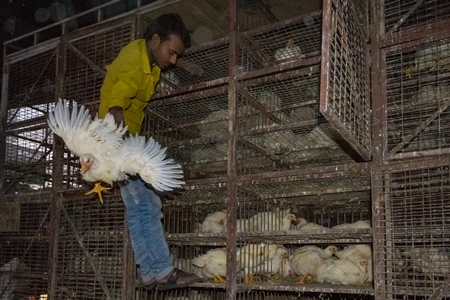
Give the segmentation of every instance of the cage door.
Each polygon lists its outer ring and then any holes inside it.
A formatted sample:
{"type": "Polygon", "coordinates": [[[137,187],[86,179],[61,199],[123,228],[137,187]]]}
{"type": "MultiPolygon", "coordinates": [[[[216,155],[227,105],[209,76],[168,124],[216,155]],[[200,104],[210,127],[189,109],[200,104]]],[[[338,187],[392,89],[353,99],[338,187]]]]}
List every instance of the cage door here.
{"type": "Polygon", "coordinates": [[[337,132],[346,140],[363,159],[369,160],[371,156],[371,114],[370,91],[370,74],[368,42],[369,32],[368,28],[369,22],[368,14],[369,6],[367,0],[323,0],[323,9],[322,66],[320,101],[320,111],[337,132]]]}

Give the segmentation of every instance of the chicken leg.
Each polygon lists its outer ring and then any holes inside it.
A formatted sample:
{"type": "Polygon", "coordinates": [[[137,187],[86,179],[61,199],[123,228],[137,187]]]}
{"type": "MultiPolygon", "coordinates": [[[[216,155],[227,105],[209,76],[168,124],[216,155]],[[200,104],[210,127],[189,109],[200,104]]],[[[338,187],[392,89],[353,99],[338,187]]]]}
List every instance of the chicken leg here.
{"type": "Polygon", "coordinates": [[[98,194],[100,199],[101,204],[103,204],[103,200],[101,192],[104,190],[109,190],[112,188],[109,188],[101,186],[100,182],[96,182],[94,188],[90,191],[85,193],[85,195],[88,195],[94,193],[94,192],[98,194]]]}
{"type": "Polygon", "coordinates": [[[299,282],[297,283],[302,284],[306,284],[314,282],[314,280],[313,276],[306,274],[304,275],[302,275],[299,282]]]}
{"type": "Polygon", "coordinates": [[[214,276],[214,282],[219,283],[224,283],[225,281],[220,275],[216,274],[214,276]]]}
{"type": "Polygon", "coordinates": [[[408,67],[405,71],[405,74],[408,79],[411,79],[414,71],[415,69],[415,67],[414,66],[410,66],[412,67],[408,67]]]}
{"type": "Polygon", "coordinates": [[[244,276],[244,280],[245,284],[254,284],[254,281],[253,274],[248,272],[245,272],[244,276]]]}

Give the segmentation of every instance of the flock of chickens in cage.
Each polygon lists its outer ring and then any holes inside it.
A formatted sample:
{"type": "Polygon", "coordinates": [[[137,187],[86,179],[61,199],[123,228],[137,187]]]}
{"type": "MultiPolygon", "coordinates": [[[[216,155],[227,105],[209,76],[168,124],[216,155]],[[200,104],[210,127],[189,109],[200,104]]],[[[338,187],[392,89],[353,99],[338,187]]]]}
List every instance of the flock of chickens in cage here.
{"type": "Polygon", "coordinates": [[[392,274],[395,279],[398,280],[397,284],[408,285],[409,280],[414,279],[415,285],[424,285],[429,284],[433,285],[437,282],[443,280],[450,275],[450,247],[439,245],[434,245],[426,246],[420,245],[396,247],[393,252],[392,257],[392,274]]]}
{"type": "MultiPolygon", "coordinates": [[[[238,279],[246,284],[252,284],[259,282],[304,284],[313,283],[324,283],[350,285],[364,285],[372,282],[372,257],[371,246],[366,244],[353,244],[341,249],[334,245],[330,245],[324,249],[314,245],[301,246],[296,248],[281,244],[262,244],[247,244],[237,248],[236,259],[237,263],[236,267],[238,279]]],[[[360,220],[353,223],[341,224],[331,228],[308,222],[303,218],[299,218],[288,210],[276,210],[260,212],[248,218],[237,220],[237,232],[265,232],[283,230],[289,230],[301,232],[318,230],[322,232],[326,231],[332,233],[333,231],[350,228],[371,228],[366,221],[360,220]]],[[[224,282],[226,275],[226,264],[227,248],[214,248],[201,255],[191,259],[186,259],[175,256],[174,263],[177,267],[196,274],[204,279],[212,279],[218,283],[224,282]]],[[[198,233],[222,233],[226,231],[227,215],[225,211],[216,211],[207,215],[203,222],[197,228],[198,233]]]]}

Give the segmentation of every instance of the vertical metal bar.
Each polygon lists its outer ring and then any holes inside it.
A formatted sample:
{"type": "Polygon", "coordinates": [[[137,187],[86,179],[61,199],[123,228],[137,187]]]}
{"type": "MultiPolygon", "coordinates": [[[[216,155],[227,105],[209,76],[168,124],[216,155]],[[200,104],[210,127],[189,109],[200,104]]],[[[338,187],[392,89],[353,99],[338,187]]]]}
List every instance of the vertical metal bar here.
{"type": "Polygon", "coordinates": [[[320,81],[320,111],[323,113],[328,112],[329,109],[328,104],[329,75],[329,63],[330,51],[332,36],[332,31],[333,21],[332,8],[331,6],[332,0],[323,0],[322,32],[322,54],[321,69],[322,71],[320,81]]]}
{"type": "Polygon", "coordinates": [[[124,241],[123,250],[123,254],[122,291],[122,299],[129,300],[133,300],[133,292],[135,289],[135,280],[134,257],[131,251],[131,243],[129,235],[127,222],[124,218],[124,229],[123,235],[124,241]]]}
{"type": "Polygon", "coordinates": [[[6,134],[5,132],[7,124],[8,99],[9,70],[9,66],[5,58],[3,64],[2,87],[1,95],[0,114],[0,191],[4,190],[3,189],[3,185],[5,173],[6,151],[6,134]]]}
{"type": "Polygon", "coordinates": [[[381,223],[380,216],[382,209],[380,191],[380,172],[372,170],[371,179],[372,214],[373,242],[373,252],[372,259],[373,257],[374,286],[375,290],[374,293],[376,299],[384,299],[384,295],[383,288],[385,287],[383,275],[384,271],[382,264],[383,257],[379,250],[383,246],[383,242],[384,238],[379,235],[383,235],[383,231],[379,227],[381,223]]]}
{"type": "MultiPolygon", "coordinates": [[[[52,182],[52,197],[50,219],[50,230],[49,245],[50,249],[49,266],[49,299],[56,299],[57,297],[56,291],[57,281],[57,263],[58,251],[60,220],[61,216],[60,197],[59,191],[63,188],[63,180],[62,180],[64,141],[59,137],[54,134],[53,155],[52,182]]],[[[61,37],[57,50],[56,67],[55,92],[55,100],[63,97],[63,82],[66,66],[66,53],[65,38],[61,37]]]]}
{"type": "Polygon", "coordinates": [[[380,43],[382,26],[380,26],[381,12],[380,0],[372,1],[371,9],[373,18],[371,26],[372,30],[371,35],[371,56],[372,60],[371,64],[372,70],[372,139],[372,144],[373,162],[380,165],[384,161],[386,150],[385,148],[386,142],[387,137],[383,134],[387,132],[386,125],[386,100],[383,95],[382,75],[385,75],[385,69],[381,70],[380,43]]]}
{"type": "Polygon", "coordinates": [[[227,243],[227,267],[226,296],[225,298],[230,300],[235,299],[237,286],[236,279],[237,270],[236,269],[236,252],[237,232],[236,228],[237,210],[237,184],[236,180],[237,176],[236,163],[236,144],[237,136],[236,132],[237,116],[238,83],[236,79],[238,60],[238,22],[237,18],[238,14],[237,4],[238,0],[230,0],[229,5],[229,90],[228,94],[229,124],[228,151],[227,180],[227,243]]]}

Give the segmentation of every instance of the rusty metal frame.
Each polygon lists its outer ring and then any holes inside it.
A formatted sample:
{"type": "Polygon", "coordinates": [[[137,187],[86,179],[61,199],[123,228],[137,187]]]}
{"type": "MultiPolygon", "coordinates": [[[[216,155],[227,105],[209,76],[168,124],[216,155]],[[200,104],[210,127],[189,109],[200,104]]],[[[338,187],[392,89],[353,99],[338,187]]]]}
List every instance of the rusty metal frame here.
{"type": "MultiPolygon", "coordinates": [[[[397,161],[382,165],[373,164],[371,172],[372,174],[372,215],[374,266],[374,272],[375,298],[384,299],[392,297],[394,293],[398,295],[408,295],[411,293],[404,287],[396,287],[391,285],[392,279],[391,269],[393,269],[392,260],[394,253],[387,251],[386,245],[394,243],[390,234],[392,226],[390,222],[391,208],[391,200],[388,198],[390,194],[390,187],[389,183],[391,174],[397,172],[403,172],[426,168],[432,168],[450,165],[450,155],[431,158],[424,158],[406,161],[397,161]],[[387,261],[387,265],[382,264],[383,261],[387,261]]],[[[428,288],[424,288],[424,292],[428,293],[429,299],[441,299],[448,288],[450,280],[447,276],[443,283],[433,291],[428,288]]]]}
{"type": "Polygon", "coordinates": [[[8,97],[9,70],[9,65],[5,59],[4,61],[2,73],[1,101],[0,106],[0,192],[4,193],[3,192],[3,186],[5,170],[6,154],[6,133],[5,133],[7,125],[7,119],[8,97]]]}
{"type": "MultiPolygon", "coordinates": [[[[328,121],[335,129],[356,151],[364,160],[368,161],[371,157],[371,149],[366,149],[349,130],[345,124],[335,116],[333,111],[330,110],[329,104],[330,68],[330,61],[329,63],[331,47],[331,42],[336,31],[335,25],[336,21],[336,17],[332,10],[332,4],[333,0],[324,0],[323,5],[323,16],[322,20],[323,24],[322,41],[322,49],[320,93],[320,111],[328,121]]],[[[368,120],[370,123],[370,115],[368,120]]]]}
{"type": "Polygon", "coordinates": [[[237,290],[237,276],[236,263],[237,259],[236,255],[237,251],[237,210],[238,206],[237,199],[237,184],[236,179],[237,175],[236,160],[237,132],[237,112],[238,90],[238,82],[236,78],[238,61],[239,41],[238,12],[238,0],[229,0],[229,66],[228,117],[229,129],[228,145],[227,182],[227,217],[226,240],[227,250],[226,259],[227,265],[226,276],[227,278],[225,299],[230,300],[235,299],[237,290]]]}

